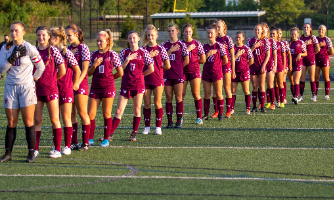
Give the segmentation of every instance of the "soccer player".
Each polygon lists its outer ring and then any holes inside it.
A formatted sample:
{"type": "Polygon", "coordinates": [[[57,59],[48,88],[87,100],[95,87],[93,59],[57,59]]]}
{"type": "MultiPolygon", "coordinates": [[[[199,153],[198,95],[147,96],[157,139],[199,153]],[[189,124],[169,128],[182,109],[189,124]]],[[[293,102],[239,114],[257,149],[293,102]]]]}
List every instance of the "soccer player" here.
{"type": "Polygon", "coordinates": [[[303,58],[301,57],[305,57],[307,56],[307,52],[305,43],[303,41],[299,40],[299,30],[297,27],[293,27],[290,31],[291,38],[290,39],[290,46],[291,58],[292,62],[290,64],[290,68],[292,67],[293,76],[294,88],[294,97],[293,95],[292,101],[296,104],[298,104],[298,100],[300,89],[299,83],[302,72],[303,64],[303,58]]]}
{"type": "Polygon", "coordinates": [[[168,124],[165,128],[172,128],[173,126],[172,113],[173,115],[173,107],[172,103],[173,99],[173,94],[174,92],[176,103],[176,107],[177,121],[174,128],[181,128],[183,112],[183,103],[182,96],[184,79],[183,74],[183,68],[189,64],[189,53],[185,44],[178,39],[179,27],[174,23],[170,23],[167,28],[170,39],[165,42],[161,44],[166,50],[168,54],[171,66],[172,67],[164,72],[164,81],[165,87],[164,87],[166,98],[166,112],[168,120],[168,124]]]}
{"type": "Polygon", "coordinates": [[[218,111],[218,121],[224,120],[223,119],[224,100],[222,92],[222,85],[223,75],[222,66],[226,64],[228,61],[226,50],[222,44],[218,42],[216,42],[216,38],[218,34],[217,29],[215,24],[207,28],[207,35],[209,42],[203,45],[204,51],[206,55],[206,61],[204,64],[202,72],[202,77],[205,96],[204,94],[204,114],[203,119],[208,120],[209,109],[210,105],[211,90],[211,86],[213,86],[213,89],[216,94],[219,113],[218,111]]]}
{"type": "MultiPolygon", "coordinates": [[[[143,111],[145,124],[145,128],[142,134],[150,134],[151,106],[151,96],[153,91],[155,109],[156,119],[156,126],[155,135],[162,135],[161,125],[163,116],[163,109],[161,101],[164,88],[164,81],[163,77],[164,71],[170,69],[170,64],[168,55],[166,49],[162,46],[158,45],[156,41],[158,37],[158,32],[156,28],[150,23],[144,31],[142,36],[143,40],[142,39],[141,45],[144,49],[148,51],[150,55],[154,62],[154,72],[144,77],[145,83],[144,105],[143,111]]],[[[144,70],[148,69],[148,65],[145,65],[144,70]]]]}
{"type": "Polygon", "coordinates": [[[253,64],[254,62],[253,55],[250,48],[244,44],[245,37],[244,32],[240,31],[239,30],[236,34],[236,38],[237,44],[234,45],[234,52],[236,52],[236,55],[234,56],[235,60],[235,73],[236,77],[232,79],[232,104],[231,109],[234,110],[234,105],[235,105],[238,82],[242,82],[241,83],[245,97],[246,109],[246,114],[250,114],[251,94],[250,96],[249,86],[250,74],[249,70],[249,66],[253,64]]]}
{"type": "Polygon", "coordinates": [[[267,88],[266,92],[267,94],[267,105],[265,105],[265,108],[269,108],[271,110],[275,110],[275,103],[274,105],[275,100],[275,96],[274,81],[275,75],[277,68],[277,46],[276,41],[272,38],[270,36],[270,31],[268,26],[267,23],[264,22],[260,24],[263,26],[264,35],[268,40],[270,44],[271,49],[270,53],[270,57],[266,67],[267,67],[267,72],[266,76],[267,88]]]}
{"type": "Polygon", "coordinates": [[[234,48],[234,44],[232,38],[227,35],[226,34],[227,30],[227,26],[225,22],[222,20],[218,20],[216,23],[217,26],[218,36],[216,40],[223,45],[226,50],[228,61],[222,68],[224,77],[223,78],[223,84],[225,92],[226,98],[226,109],[227,109],[225,117],[230,118],[233,113],[233,110],[231,114],[231,111],[232,96],[231,83],[231,79],[236,77],[235,74],[235,61],[234,54],[235,56],[234,48]]]}
{"type": "Polygon", "coordinates": [[[202,100],[200,94],[201,73],[199,68],[199,64],[203,64],[205,61],[205,53],[202,44],[198,41],[192,38],[193,32],[193,28],[191,24],[187,23],[182,27],[182,31],[185,39],[181,41],[187,46],[189,54],[189,64],[184,67],[183,71],[184,75],[183,94],[182,98],[183,102],[186,94],[187,86],[188,82],[190,82],[192,95],[194,99],[195,106],[197,115],[196,124],[203,124],[202,117],[202,100]]]}
{"type": "Polygon", "coordinates": [[[286,68],[286,60],[285,47],[285,43],[281,41],[278,40],[278,29],[275,27],[271,27],[271,29],[270,34],[272,39],[276,42],[277,52],[277,67],[275,75],[275,82],[274,80],[275,86],[275,90],[277,102],[278,102],[277,107],[282,108],[284,108],[284,83],[283,75],[285,74],[286,68]]]}
{"type": "Polygon", "coordinates": [[[66,38],[65,29],[62,27],[55,27],[51,29],[52,36],[51,39],[51,45],[57,48],[61,54],[64,61],[65,69],[66,69],[66,73],[62,78],[58,79],[59,101],[59,105],[62,118],[64,126],[65,146],[62,150],[62,154],[69,155],[72,153],[70,148],[72,137],[73,128],[71,119],[72,105],[74,101],[74,97],[73,88],[78,89],[79,87],[79,79],[81,72],[77,61],[71,51],[67,50],[66,45],[66,38]]]}
{"type": "Polygon", "coordinates": [[[256,107],[258,92],[258,87],[260,90],[260,95],[261,112],[266,112],[264,107],[265,99],[265,89],[266,71],[266,67],[270,57],[270,53],[271,47],[269,42],[267,38],[265,38],[264,34],[263,25],[259,24],[254,27],[255,36],[248,39],[246,46],[250,47],[253,54],[254,59],[254,63],[250,67],[250,71],[252,86],[253,88],[252,93],[252,97],[253,107],[252,112],[257,112],[257,105],[256,107]]]}
{"type": "MultiPolygon", "coordinates": [[[[94,146],[95,119],[96,113],[99,106],[102,101],[102,106],[104,121],[104,137],[102,142],[99,146],[104,147],[110,146],[109,145],[109,137],[112,126],[112,119],[111,117],[112,107],[116,93],[115,83],[114,80],[123,76],[123,71],[122,64],[117,53],[115,51],[111,50],[113,45],[113,39],[111,31],[109,29],[99,32],[97,39],[97,44],[98,50],[91,53],[91,59],[88,72],[89,76],[93,75],[89,97],[88,112],[90,119],[91,126],[89,143],[94,146]],[[113,69],[115,68],[117,72],[113,75],[113,69]]],[[[112,137],[110,139],[112,142],[112,137]]]]}
{"type": "Polygon", "coordinates": [[[310,84],[312,93],[312,97],[311,100],[315,102],[316,101],[317,101],[316,96],[316,92],[315,71],[315,54],[317,54],[318,53],[320,49],[319,44],[317,38],[313,34],[312,28],[310,24],[309,23],[305,23],[303,29],[303,34],[300,38],[300,40],[304,41],[307,49],[307,56],[303,58],[303,67],[300,84],[300,96],[298,100],[299,101],[303,101],[303,96],[304,92],[306,75],[306,71],[308,70],[310,84]]]}
{"type": "Polygon", "coordinates": [[[317,66],[315,74],[316,90],[316,96],[318,92],[318,91],[320,75],[320,70],[322,71],[323,77],[325,84],[325,98],[326,100],[330,100],[329,94],[330,90],[330,80],[329,75],[330,65],[330,61],[328,55],[332,55],[334,54],[332,42],[331,42],[330,38],[326,37],[325,34],[327,29],[325,25],[320,25],[318,29],[319,36],[316,37],[319,43],[320,49],[320,50],[316,55],[316,66],[317,66]]]}
{"type": "Polygon", "coordinates": [[[3,106],[5,109],[7,120],[7,128],[5,138],[5,155],[0,160],[0,162],[5,162],[11,160],[11,155],[15,140],[16,140],[16,128],[18,121],[20,111],[25,128],[29,153],[26,162],[34,162],[35,160],[34,154],[35,142],[35,132],[34,119],[35,105],[37,101],[35,89],[35,82],[40,78],[44,71],[45,67],[43,61],[36,48],[32,45],[24,40],[24,36],[26,32],[26,27],[24,23],[20,22],[13,22],[10,28],[12,41],[1,48],[0,55],[0,72],[3,73],[7,72],[5,84],[3,106]],[[37,68],[33,74],[34,65],[37,68]]]}
{"type": "Polygon", "coordinates": [[[73,53],[79,65],[81,72],[79,79],[79,88],[74,88],[74,102],[75,106],[72,106],[72,123],[73,131],[71,149],[77,149],[81,151],[88,150],[89,145],[90,127],[91,129],[90,120],[87,111],[88,93],[89,87],[88,83],[87,72],[89,67],[90,57],[90,52],[88,46],[84,42],[84,36],[82,31],[76,24],[72,24],[67,26],[65,30],[67,38],[67,41],[71,44],[67,48],[73,53]],[[81,119],[82,127],[82,144],[80,148],[78,142],[77,132],[78,128],[77,117],[76,119],[77,111],[81,119]]]}
{"type": "Polygon", "coordinates": [[[64,61],[61,54],[57,48],[51,45],[51,38],[52,34],[49,28],[45,26],[39,26],[36,31],[37,38],[36,45],[39,52],[45,64],[45,70],[40,79],[36,83],[36,87],[37,103],[35,111],[35,122],[36,136],[35,157],[39,157],[39,143],[41,135],[41,128],[43,120],[43,112],[44,104],[46,104],[49,114],[50,119],[52,124],[53,140],[54,144],[54,150],[50,151],[50,158],[57,158],[61,157],[60,149],[62,136],[62,131],[61,124],[59,118],[59,93],[58,89],[57,80],[64,76],[66,72],[64,61]]]}
{"type": "Polygon", "coordinates": [[[122,78],[121,87],[118,99],[116,113],[112,123],[111,138],[120,123],[125,108],[130,98],[133,98],[133,110],[134,114],[133,119],[133,129],[132,133],[130,137],[130,141],[136,141],[136,134],[140,123],[141,117],[141,106],[145,89],[144,76],[148,75],[154,72],[153,60],[150,56],[148,51],[138,46],[138,43],[140,39],[139,35],[137,31],[130,31],[127,36],[128,48],[121,50],[120,55],[120,59],[124,71],[124,75],[122,78]],[[147,65],[147,69],[143,71],[145,65],[147,65]]]}
{"type": "MultiPolygon", "coordinates": [[[[283,93],[284,97],[284,102],[282,103],[286,104],[287,103],[286,98],[287,87],[286,84],[286,77],[288,73],[289,69],[289,62],[292,62],[288,59],[291,59],[289,44],[289,42],[287,41],[283,41],[282,38],[282,30],[279,28],[277,28],[278,34],[278,41],[279,41],[283,42],[285,46],[286,60],[285,70],[283,74],[283,81],[284,89],[283,93]]],[[[292,84],[292,82],[289,83],[292,84]]],[[[277,92],[276,93],[277,95],[277,92]]]]}

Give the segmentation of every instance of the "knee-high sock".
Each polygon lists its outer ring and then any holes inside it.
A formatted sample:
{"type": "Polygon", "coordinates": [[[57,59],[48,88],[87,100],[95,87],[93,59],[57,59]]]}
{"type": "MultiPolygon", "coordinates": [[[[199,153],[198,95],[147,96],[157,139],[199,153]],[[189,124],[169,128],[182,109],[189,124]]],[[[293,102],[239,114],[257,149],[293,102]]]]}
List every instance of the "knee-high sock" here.
{"type": "Polygon", "coordinates": [[[280,89],[279,88],[279,93],[280,103],[283,103],[284,101],[284,88],[280,89]]]}
{"type": "MultiPolygon", "coordinates": [[[[276,101],[279,102],[280,102],[280,92],[279,87],[275,87],[274,90],[275,88],[275,93],[276,101]]],[[[282,103],[283,103],[283,102],[282,101],[282,103]]]]}
{"type": "Polygon", "coordinates": [[[141,117],[133,117],[133,132],[131,133],[136,134],[140,124],[141,117]]]}
{"type": "Polygon", "coordinates": [[[62,137],[62,128],[55,128],[57,129],[53,129],[53,133],[54,141],[55,150],[59,151],[60,152],[61,143],[62,137]]]}
{"type": "Polygon", "coordinates": [[[207,115],[209,114],[210,104],[210,99],[204,99],[204,114],[207,115]]]}
{"type": "Polygon", "coordinates": [[[213,100],[213,104],[215,113],[218,113],[218,107],[217,98],[212,98],[213,100]]]}
{"type": "Polygon", "coordinates": [[[310,82],[311,89],[312,93],[312,96],[315,96],[316,94],[316,82],[314,81],[312,82],[310,82]]]}
{"type": "Polygon", "coordinates": [[[270,92],[269,90],[270,94],[270,99],[271,99],[270,103],[273,104],[274,104],[275,100],[275,89],[274,88],[270,88],[270,92]]]}
{"type": "Polygon", "coordinates": [[[272,101],[271,96],[270,88],[268,88],[266,89],[267,103],[271,103],[271,99],[272,101]]]}
{"type": "Polygon", "coordinates": [[[294,85],[290,84],[290,89],[293,97],[295,97],[295,89],[296,87],[294,85]]]}
{"type": "Polygon", "coordinates": [[[161,109],[155,109],[156,119],[156,127],[160,127],[161,129],[161,125],[163,117],[163,108],[159,108],[161,109]]]}
{"type": "Polygon", "coordinates": [[[299,83],[298,85],[297,83],[294,87],[295,89],[295,93],[294,97],[297,98],[299,97],[300,89],[299,83]]]}
{"type": "Polygon", "coordinates": [[[11,154],[13,147],[16,137],[16,126],[15,128],[11,128],[7,126],[5,138],[5,147],[6,153],[4,154],[8,155],[12,155],[11,154]]]}
{"type": "Polygon", "coordinates": [[[217,101],[218,105],[218,111],[219,109],[218,114],[221,115],[223,114],[224,104],[224,99],[220,100],[217,101]]]}
{"type": "Polygon", "coordinates": [[[247,110],[250,110],[251,99],[251,95],[245,95],[245,99],[246,107],[247,110]]]}
{"type": "Polygon", "coordinates": [[[28,146],[29,152],[34,152],[34,150],[36,139],[35,126],[30,126],[32,127],[25,127],[26,133],[26,138],[28,146]]]}
{"type": "Polygon", "coordinates": [[[168,120],[168,122],[173,122],[172,119],[173,111],[173,107],[172,103],[167,103],[166,101],[166,113],[168,120]]]}
{"type": "Polygon", "coordinates": [[[232,95],[232,101],[231,106],[231,110],[234,110],[236,98],[236,95],[232,95]]]}
{"type": "Polygon", "coordinates": [[[265,103],[265,98],[266,92],[259,92],[261,93],[260,96],[261,107],[264,107],[265,103]]]}
{"type": "Polygon", "coordinates": [[[65,147],[66,145],[69,149],[70,147],[72,138],[73,128],[74,127],[64,127],[64,131],[65,137],[64,136],[65,140],[65,147]]]}
{"type": "MultiPolygon", "coordinates": [[[[41,131],[35,131],[36,133],[35,150],[39,151],[40,140],[41,136],[41,131]]],[[[54,137],[53,140],[54,142],[54,137]]]]}
{"type": "Polygon", "coordinates": [[[303,82],[301,81],[299,85],[300,85],[300,95],[303,96],[305,86],[305,82],[303,82]]]}
{"type": "Polygon", "coordinates": [[[72,143],[77,144],[78,144],[78,133],[77,135],[78,129],[78,123],[74,123],[73,125],[72,123],[73,130],[72,139],[72,143]]]}
{"type": "Polygon", "coordinates": [[[330,89],[330,81],[326,82],[325,83],[325,95],[329,95],[330,89]]]}
{"type": "Polygon", "coordinates": [[[121,121],[121,119],[114,117],[112,123],[112,127],[110,133],[112,136],[119,125],[121,121]]]}
{"type": "Polygon", "coordinates": [[[95,127],[95,119],[91,120],[90,121],[91,126],[90,130],[90,134],[89,139],[94,139],[95,127]]]}
{"type": "Polygon", "coordinates": [[[88,146],[89,142],[90,131],[91,125],[89,124],[87,125],[82,125],[82,140],[83,144],[87,144],[88,146]]]}
{"type": "Polygon", "coordinates": [[[195,105],[197,117],[198,118],[202,119],[202,105],[203,107],[202,103],[202,99],[198,99],[200,100],[195,100],[195,105]]]}
{"type": "Polygon", "coordinates": [[[144,108],[143,107],[143,112],[145,124],[145,127],[150,127],[151,113],[151,108],[148,109],[144,108]]]}
{"type": "Polygon", "coordinates": [[[227,111],[226,111],[228,114],[231,110],[231,106],[232,98],[226,98],[226,107],[227,111]]]}
{"type": "Polygon", "coordinates": [[[319,82],[316,82],[316,90],[315,95],[317,95],[318,94],[319,82]]]}
{"type": "Polygon", "coordinates": [[[177,103],[176,104],[177,120],[180,124],[181,122],[181,120],[183,115],[184,105],[182,100],[181,102],[177,103]]]}
{"type": "Polygon", "coordinates": [[[104,139],[107,139],[107,141],[109,137],[111,132],[113,119],[111,118],[106,118],[108,119],[104,119],[104,139]]]}
{"type": "Polygon", "coordinates": [[[253,107],[256,107],[257,102],[258,92],[254,92],[254,90],[252,93],[252,97],[253,107]]]}
{"type": "Polygon", "coordinates": [[[286,99],[287,90],[287,86],[286,82],[283,82],[284,88],[284,99],[286,99]]]}

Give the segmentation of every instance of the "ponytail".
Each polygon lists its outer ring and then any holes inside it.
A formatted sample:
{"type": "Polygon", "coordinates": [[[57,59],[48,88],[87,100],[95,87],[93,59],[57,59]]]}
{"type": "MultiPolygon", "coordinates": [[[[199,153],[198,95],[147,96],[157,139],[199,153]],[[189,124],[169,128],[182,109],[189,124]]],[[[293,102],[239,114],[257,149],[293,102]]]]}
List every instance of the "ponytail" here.
{"type": "Polygon", "coordinates": [[[71,24],[69,25],[65,28],[66,30],[69,29],[73,31],[73,32],[78,34],[78,36],[77,36],[80,43],[82,44],[86,43],[84,41],[84,35],[81,29],[75,24],[71,24]]]}
{"type": "Polygon", "coordinates": [[[140,46],[146,46],[149,42],[148,38],[147,37],[147,32],[150,30],[155,30],[157,35],[158,35],[158,32],[156,28],[153,24],[149,24],[142,33],[141,36],[141,38],[143,38],[140,42],[140,46]]]}
{"type": "Polygon", "coordinates": [[[107,38],[107,42],[108,50],[111,50],[113,46],[113,40],[112,31],[111,33],[110,29],[106,29],[105,31],[100,31],[98,35],[98,36],[102,35],[107,38]]]}
{"type": "Polygon", "coordinates": [[[66,36],[65,29],[62,27],[55,27],[51,29],[51,32],[53,37],[57,37],[58,38],[61,45],[62,45],[61,49],[58,50],[61,51],[62,54],[65,58],[67,48],[66,47],[66,36]],[[64,47],[65,45],[65,49],[64,47]]]}

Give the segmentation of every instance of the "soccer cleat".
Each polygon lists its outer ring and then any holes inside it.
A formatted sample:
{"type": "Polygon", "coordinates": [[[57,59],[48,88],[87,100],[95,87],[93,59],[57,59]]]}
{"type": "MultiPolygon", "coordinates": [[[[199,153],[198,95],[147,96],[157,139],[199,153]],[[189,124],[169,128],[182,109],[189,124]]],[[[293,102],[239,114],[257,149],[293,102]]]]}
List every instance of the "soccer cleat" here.
{"type": "Polygon", "coordinates": [[[317,96],[315,95],[316,96],[312,96],[311,101],[316,102],[317,100],[317,96]]]}
{"type": "Polygon", "coordinates": [[[255,106],[255,108],[254,106],[251,112],[257,112],[258,108],[258,107],[255,106]]]}
{"type": "Polygon", "coordinates": [[[284,108],[285,107],[284,103],[280,103],[279,108],[284,108]]]}
{"type": "Polygon", "coordinates": [[[27,157],[26,162],[30,163],[35,162],[35,159],[34,152],[29,152],[28,156],[27,157]]]}
{"type": "Polygon", "coordinates": [[[130,137],[130,141],[136,141],[136,134],[132,133],[130,137]]]}
{"type": "Polygon", "coordinates": [[[52,153],[49,157],[52,158],[60,158],[61,157],[61,153],[59,151],[55,150],[53,155],[52,153]]]}
{"type": "Polygon", "coordinates": [[[231,118],[231,113],[229,112],[227,112],[225,116],[227,118],[231,118]]]}
{"type": "Polygon", "coordinates": [[[35,150],[34,152],[34,156],[37,157],[39,157],[40,153],[39,155],[39,151],[35,150]]]}
{"type": "Polygon", "coordinates": [[[211,116],[211,118],[217,118],[218,117],[218,113],[213,113],[211,116]]]}
{"type": "Polygon", "coordinates": [[[0,159],[0,163],[8,161],[11,161],[12,160],[11,155],[5,155],[0,159]]]}
{"type": "Polygon", "coordinates": [[[162,135],[162,132],[161,127],[156,127],[155,134],[156,135],[162,135]]]}
{"type": "Polygon", "coordinates": [[[261,112],[265,113],[266,111],[264,107],[261,107],[261,112]]]}
{"type": "Polygon", "coordinates": [[[217,118],[218,116],[218,121],[223,121],[224,118],[223,115],[218,115],[217,118]]]}
{"type": "Polygon", "coordinates": [[[66,146],[62,149],[62,154],[66,155],[70,155],[71,153],[71,149],[66,146]]]}
{"type": "Polygon", "coordinates": [[[277,107],[281,106],[280,105],[280,102],[279,101],[274,105],[277,107]]]}
{"type": "Polygon", "coordinates": [[[150,127],[145,127],[142,133],[142,134],[146,135],[150,133],[150,127]]]}
{"type": "Polygon", "coordinates": [[[79,149],[79,145],[74,143],[72,143],[70,147],[71,150],[78,150],[79,149]]]}
{"type": "Polygon", "coordinates": [[[203,124],[203,120],[199,118],[197,118],[196,123],[197,124],[203,124]]]}
{"type": "Polygon", "coordinates": [[[202,118],[202,120],[208,120],[209,119],[208,115],[204,115],[202,118]]]}
{"type": "Polygon", "coordinates": [[[300,96],[298,99],[298,101],[303,101],[303,96],[300,96]]]}
{"type": "Polygon", "coordinates": [[[285,98],[283,103],[286,104],[287,104],[287,100],[285,98]]]}
{"type": "Polygon", "coordinates": [[[250,115],[250,109],[247,109],[246,112],[247,115],[250,115]]]}
{"type": "Polygon", "coordinates": [[[84,142],[78,150],[80,151],[84,151],[88,150],[89,146],[89,145],[85,143],[84,142]]]}
{"type": "Polygon", "coordinates": [[[177,122],[176,123],[174,127],[175,128],[182,128],[181,124],[183,123],[177,122]]]}
{"type": "Polygon", "coordinates": [[[94,146],[94,140],[93,139],[89,139],[89,146],[94,146]]]}
{"type": "Polygon", "coordinates": [[[298,98],[292,98],[292,102],[295,104],[298,104],[298,98]]]}
{"type": "Polygon", "coordinates": [[[173,122],[168,122],[167,126],[164,128],[173,128],[173,122]]]}
{"type": "Polygon", "coordinates": [[[325,95],[325,100],[330,100],[330,99],[329,95],[325,95]]]}
{"type": "Polygon", "coordinates": [[[270,109],[271,110],[275,110],[275,104],[271,104],[270,109]]]}
{"type": "Polygon", "coordinates": [[[267,103],[265,106],[265,108],[270,108],[271,107],[271,103],[267,103]]]}
{"type": "Polygon", "coordinates": [[[261,109],[262,106],[261,105],[260,103],[258,109],[261,109]]]}
{"type": "Polygon", "coordinates": [[[108,147],[109,145],[109,140],[105,139],[101,142],[100,147],[108,147]]]}
{"type": "MultiPolygon", "coordinates": [[[[109,141],[112,142],[113,140],[113,135],[112,133],[109,137],[109,141]]],[[[98,141],[101,141],[101,143],[104,139],[104,137],[102,137],[98,139],[100,140],[98,141]]]]}
{"type": "Polygon", "coordinates": [[[231,110],[230,114],[232,114],[230,115],[234,114],[234,110],[231,110]]]}
{"type": "Polygon", "coordinates": [[[49,153],[49,154],[53,154],[55,149],[55,147],[52,147],[52,149],[49,153]]]}

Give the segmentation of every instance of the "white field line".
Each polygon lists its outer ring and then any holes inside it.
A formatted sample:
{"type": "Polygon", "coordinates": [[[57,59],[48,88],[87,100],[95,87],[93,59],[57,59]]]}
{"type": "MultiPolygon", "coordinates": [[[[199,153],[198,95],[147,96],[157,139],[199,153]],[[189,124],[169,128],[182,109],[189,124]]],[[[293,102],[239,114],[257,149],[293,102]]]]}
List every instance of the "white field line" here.
{"type": "Polygon", "coordinates": [[[279,181],[303,182],[334,182],[334,179],[301,179],[279,178],[272,178],[250,177],[184,177],[162,176],[110,176],[88,175],[50,175],[32,174],[28,175],[14,174],[0,174],[0,177],[53,177],[74,178],[118,178],[139,179],[173,179],[194,180],[239,180],[260,181],[270,181],[274,180],[279,181]]]}

